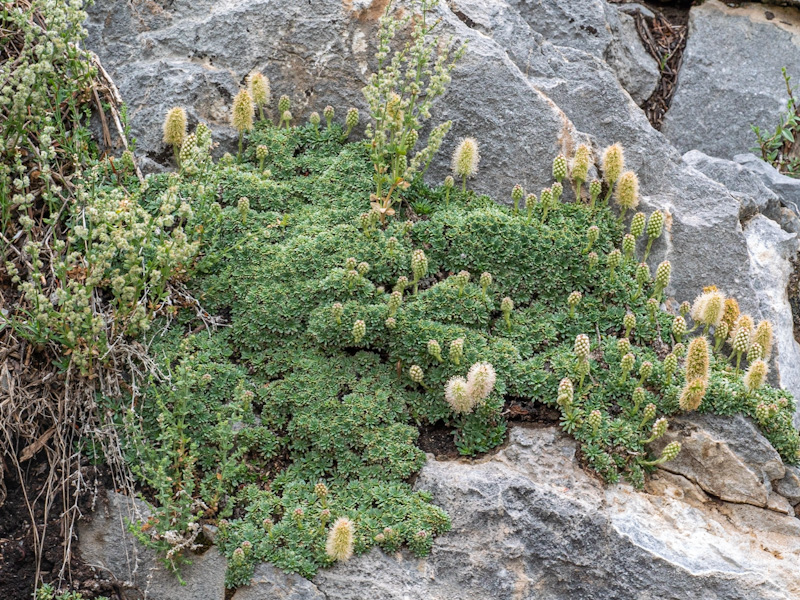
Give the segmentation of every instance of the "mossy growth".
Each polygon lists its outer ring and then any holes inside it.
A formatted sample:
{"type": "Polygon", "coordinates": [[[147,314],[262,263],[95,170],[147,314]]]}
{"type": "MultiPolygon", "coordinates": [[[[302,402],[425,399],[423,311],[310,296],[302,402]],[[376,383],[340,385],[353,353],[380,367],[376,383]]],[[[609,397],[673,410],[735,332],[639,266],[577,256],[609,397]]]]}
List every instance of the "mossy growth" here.
{"type": "MultiPolygon", "coordinates": [[[[624,227],[606,204],[564,203],[533,208],[533,216],[496,204],[488,197],[454,187],[430,187],[415,179],[386,226],[362,217],[374,182],[366,143],[343,143],[340,126],[278,128],[260,120],[249,135],[242,163],[216,165],[221,207],[209,207],[203,249],[189,286],[208,312],[227,316],[228,325],[215,331],[198,325],[195,310],[183,310],[151,345],[172,381],[152,384],[127,423],[131,464],[141,463],[137,473],[170,509],[149,523],[156,532],[208,518],[219,525],[218,545],[230,557],[229,586],[246,584],[257,560],[308,576],[335,559],[325,550],[334,521],[350,519],[355,554],[377,544],[390,552],[405,544],[418,553],[427,553],[434,537],[450,528],[448,516],[408,482],[426,460],[416,444],[420,426],[439,423],[451,428],[457,450],[467,457],[486,452],[504,442],[507,425],[503,407],[509,399],[546,403],[561,411],[561,426],[578,440],[587,463],[611,483],[623,478],[640,487],[647,472],[674,455],[653,457],[646,445],[665,431],[664,417],[678,413],[685,382],[679,345],[673,355],[673,315],[652,306],[666,284],[637,277],[637,260],[619,260],[624,227]],[[466,386],[468,372],[477,362],[491,365],[492,387],[455,411],[445,390],[455,377],[466,386]],[[593,250],[600,259],[590,262],[586,239],[593,226],[593,250]],[[411,207],[422,200],[431,208],[422,218],[411,207]],[[182,509],[175,499],[176,485],[187,499],[182,509]],[[246,219],[241,214],[241,198],[248,198],[246,219]]],[[[720,349],[709,357],[710,370],[699,412],[752,415],[786,462],[797,463],[798,435],[790,424],[795,402],[785,392],[766,386],[748,387],[720,349]]],[[[162,184],[156,178],[144,196],[155,200],[162,184]]]]}

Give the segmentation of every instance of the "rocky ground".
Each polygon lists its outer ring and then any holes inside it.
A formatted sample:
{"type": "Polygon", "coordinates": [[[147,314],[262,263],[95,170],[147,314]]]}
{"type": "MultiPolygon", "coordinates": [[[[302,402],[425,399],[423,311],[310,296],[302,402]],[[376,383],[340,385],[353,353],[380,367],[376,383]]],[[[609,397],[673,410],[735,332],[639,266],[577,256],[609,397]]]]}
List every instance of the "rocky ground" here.
{"type": "MultiPolygon", "coordinates": [[[[731,6],[712,0],[690,8],[682,56],[668,64],[679,71],[670,84],[640,34],[659,8],[594,0],[453,0],[439,4],[443,32],[470,43],[449,91],[435,109],[436,120],[453,119],[454,127],[428,177],[441,181],[454,143],[466,134],[479,139],[483,161],[474,188],[503,200],[516,182],[535,190],[549,182],[551,156],[587,141],[596,149],[619,140],[625,147],[627,162],[640,175],[644,210],[663,209],[671,214],[671,230],[653,247],[651,265],[668,258],[673,264],[670,302],[690,301],[705,285],[714,284],[738,298],[744,310],[775,322],[778,337],[774,381],[800,397],[800,356],[788,293],[798,248],[800,185],[747,152],[755,143],[750,124],[773,128],[786,101],[780,67],[800,78],[800,11],[755,3],[731,6]],[[671,101],[657,131],[641,107],[654,98],[671,101]]],[[[505,449],[478,462],[430,459],[417,480],[453,518],[453,531],[437,540],[431,557],[389,556],[376,551],[321,573],[311,582],[262,565],[251,586],[235,591],[235,600],[276,598],[315,599],[651,598],[787,599],[800,597],[800,518],[800,470],[786,466],[746,419],[692,418],[674,425],[671,435],[679,438],[685,451],[638,492],[625,485],[605,486],[580,469],[574,443],[551,427],[515,426],[505,449]]],[[[87,46],[97,52],[130,106],[131,124],[143,165],[158,171],[170,152],[161,143],[160,123],[166,110],[177,103],[187,107],[191,122],[209,121],[224,151],[235,142],[226,118],[231,98],[252,68],[262,70],[272,82],[274,96],[290,94],[296,119],[331,104],[341,113],[351,104],[364,108],[360,92],[370,68],[376,22],[386,3],[382,0],[322,0],[306,3],[277,0],[99,0],[91,10],[87,46]]],[[[153,557],[142,551],[137,571],[133,544],[122,539],[122,516],[133,508],[125,498],[110,494],[108,507],[80,532],[83,559],[133,583],[153,599],[223,599],[224,559],[212,548],[197,557],[182,586],[153,566],[153,557]]]]}

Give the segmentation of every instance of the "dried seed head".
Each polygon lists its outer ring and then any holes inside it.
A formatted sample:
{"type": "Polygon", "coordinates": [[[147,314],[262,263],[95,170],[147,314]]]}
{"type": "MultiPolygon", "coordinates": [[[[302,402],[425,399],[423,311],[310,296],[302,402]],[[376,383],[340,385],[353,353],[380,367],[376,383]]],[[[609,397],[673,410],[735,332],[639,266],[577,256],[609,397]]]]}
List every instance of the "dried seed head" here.
{"type": "Polygon", "coordinates": [[[725,299],[722,321],[728,325],[728,330],[731,331],[734,327],[740,313],[739,305],[735,298],[730,297],[725,299]]]}
{"type": "Polygon", "coordinates": [[[773,331],[772,324],[766,320],[761,320],[752,336],[753,343],[758,343],[762,349],[762,358],[766,360],[770,357],[773,344],[773,331]]]}
{"type": "Polygon", "coordinates": [[[572,163],[572,173],[571,173],[573,180],[579,183],[585,182],[588,175],[588,170],[592,163],[591,149],[585,144],[580,144],[576,150],[572,163]]]}

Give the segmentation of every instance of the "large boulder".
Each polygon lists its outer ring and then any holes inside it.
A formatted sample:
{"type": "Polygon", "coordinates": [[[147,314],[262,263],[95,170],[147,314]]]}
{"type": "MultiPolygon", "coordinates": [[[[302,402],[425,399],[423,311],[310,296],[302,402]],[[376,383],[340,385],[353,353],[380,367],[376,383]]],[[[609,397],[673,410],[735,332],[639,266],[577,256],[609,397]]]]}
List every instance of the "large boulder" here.
{"type": "Polygon", "coordinates": [[[639,492],[626,485],[605,486],[578,466],[575,442],[553,428],[513,428],[508,446],[492,457],[479,461],[428,462],[421,473],[416,486],[431,491],[434,498],[453,518],[453,531],[437,539],[430,557],[418,559],[404,552],[389,557],[376,548],[364,556],[319,572],[313,584],[330,599],[353,600],[368,598],[375,600],[450,598],[462,600],[547,598],[552,599],[660,598],[789,599],[800,595],[800,574],[786,565],[800,554],[800,519],[752,506],[715,501],[687,479],[663,471],[649,482],[647,491],[639,492]]]}
{"type": "Polygon", "coordinates": [[[726,4],[717,0],[709,0],[691,7],[688,36],[676,90],[663,124],[663,132],[681,152],[698,149],[710,155],[729,159],[756,146],[756,138],[750,127],[755,125],[770,132],[774,131],[781,113],[786,109],[787,93],[781,70],[785,66],[790,76],[800,77],[800,12],[795,8],[785,8],[747,3],[726,4]]]}

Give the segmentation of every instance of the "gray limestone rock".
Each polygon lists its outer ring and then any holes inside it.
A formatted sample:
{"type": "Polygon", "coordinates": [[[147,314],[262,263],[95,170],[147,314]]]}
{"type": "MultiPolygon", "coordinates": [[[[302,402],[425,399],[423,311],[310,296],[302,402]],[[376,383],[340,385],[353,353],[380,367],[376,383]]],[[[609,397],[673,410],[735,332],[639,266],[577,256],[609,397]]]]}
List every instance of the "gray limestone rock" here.
{"type": "Polygon", "coordinates": [[[786,565],[800,550],[800,520],[751,506],[709,502],[701,490],[680,476],[664,474],[645,492],[638,492],[626,485],[604,486],[577,466],[575,443],[552,428],[512,428],[509,445],[494,456],[474,463],[429,461],[421,473],[416,486],[431,491],[434,498],[453,518],[453,531],[437,539],[430,557],[418,559],[404,552],[390,557],[378,550],[318,573],[313,582],[327,597],[342,600],[396,600],[515,598],[523,599],[692,598],[787,600],[800,592],[800,576],[786,565]]]}
{"type": "Polygon", "coordinates": [[[729,502],[746,503],[766,508],[772,489],[772,480],[784,478],[785,468],[778,453],[749,420],[741,416],[727,417],[712,415],[692,414],[670,420],[670,428],[667,434],[652,444],[654,452],[658,454],[669,442],[678,441],[681,445],[681,451],[677,458],[662,465],[662,469],[682,476],[695,483],[707,493],[729,502]]]}
{"type": "Polygon", "coordinates": [[[785,477],[775,484],[775,490],[789,501],[790,504],[794,506],[800,504],[800,468],[793,466],[787,466],[785,477]]]}
{"type": "Polygon", "coordinates": [[[751,129],[752,124],[773,131],[788,100],[781,70],[785,66],[791,76],[800,77],[800,14],[796,10],[745,3],[729,6],[717,0],[709,0],[691,7],[688,35],[676,91],[663,125],[663,132],[681,152],[698,149],[710,155],[729,159],[756,146],[756,138],[751,129]]]}
{"type": "Polygon", "coordinates": [[[200,554],[190,554],[191,564],[181,567],[181,573],[186,585],[181,585],[175,574],[167,570],[157,557],[154,551],[141,546],[128,530],[127,523],[147,516],[150,510],[145,503],[109,490],[107,501],[95,511],[90,522],[81,523],[78,529],[81,557],[88,564],[111,574],[119,580],[128,582],[141,590],[145,597],[154,600],[223,600],[225,595],[224,579],[227,561],[214,546],[200,554]]]}
{"type": "Polygon", "coordinates": [[[327,600],[326,596],[311,582],[296,574],[286,573],[268,563],[263,563],[256,566],[251,584],[237,589],[233,595],[231,600],[327,600]]]}
{"type": "MultiPolygon", "coordinates": [[[[773,364],[780,386],[788,390],[800,399],[800,346],[794,336],[792,312],[788,297],[787,288],[793,269],[792,261],[796,256],[798,248],[797,234],[784,231],[777,223],[761,215],[756,215],[747,225],[744,231],[750,255],[750,278],[758,300],[760,315],[773,323],[775,347],[773,364]]],[[[795,415],[795,425],[800,425],[800,415],[795,415]]]]}
{"type": "Polygon", "coordinates": [[[777,194],[782,202],[793,210],[796,215],[800,215],[800,180],[781,174],[771,165],[752,154],[745,153],[734,156],[733,161],[741,165],[758,176],[765,186],[777,194]]]}

